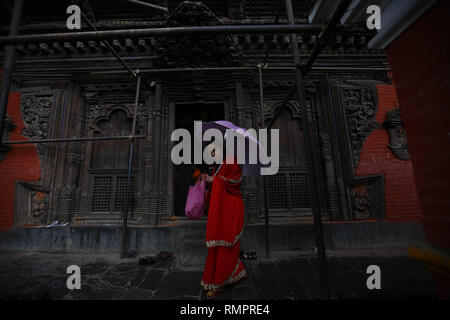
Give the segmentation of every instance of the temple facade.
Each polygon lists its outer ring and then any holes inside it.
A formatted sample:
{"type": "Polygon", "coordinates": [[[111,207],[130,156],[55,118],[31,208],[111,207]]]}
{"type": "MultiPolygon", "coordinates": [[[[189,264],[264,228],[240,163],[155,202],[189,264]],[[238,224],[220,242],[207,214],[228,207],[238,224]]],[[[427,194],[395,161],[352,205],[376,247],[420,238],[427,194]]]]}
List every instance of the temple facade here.
{"type": "MultiPolygon", "coordinates": [[[[270,221],[299,222],[312,220],[300,103],[295,93],[283,109],[283,102],[295,80],[295,69],[288,34],[212,34],[110,40],[111,45],[130,66],[142,75],[137,116],[136,134],[145,137],[136,140],[131,183],[129,225],[159,226],[167,224],[174,216],[183,220],[188,187],[192,184],[190,165],[173,165],[169,154],[175,143],[169,138],[176,128],[193,129],[193,120],[211,121],[224,119],[244,128],[260,128],[274,122],[272,127],[280,130],[280,170],[276,175],[267,177],[270,221]],[[260,88],[257,65],[263,61],[270,46],[270,54],[263,72],[264,124],[261,123],[260,88]]],[[[361,23],[338,27],[305,79],[307,120],[311,129],[319,194],[321,215],[324,221],[373,221],[418,220],[421,214],[408,148],[407,137],[399,111],[399,104],[385,51],[368,49],[367,44],[376,33],[361,23]]],[[[18,45],[3,140],[45,139],[124,136],[129,135],[132,124],[136,82],[118,62],[101,41],[65,41],[18,45]]],[[[106,140],[18,145],[4,145],[0,151],[0,225],[1,229],[48,224],[56,220],[74,225],[121,224],[127,180],[129,142],[125,140],[106,140]]],[[[109,30],[130,28],[273,24],[277,9],[277,0],[180,1],[162,0],[152,2],[169,8],[168,14],[127,3],[120,6],[114,1],[75,1],[98,30],[109,30]]],[[[25,5],[20,33],[66,32],[67,4],[63,1],[52,2],[51,9],[29,0],[25,5]]],[[[261,177],[245,177],[242,187],[247,224],[261,223],[264,219],[264,189],[261,177]]],[[[298,33],[298,45],[303,61],[308,58],[319,36],[319,32],[298,33]]],[[[307,23],[317,1],[303,0],[293,2],[296,23],[307,23]]],[[[7,10],[3,10],[1,33],[6,34],[9,21],[7,10]]],[[[284,4],[278,23],[286,23],[284,4]]],[[[82,20],[82,31],[91,30],[82,20]]]]}

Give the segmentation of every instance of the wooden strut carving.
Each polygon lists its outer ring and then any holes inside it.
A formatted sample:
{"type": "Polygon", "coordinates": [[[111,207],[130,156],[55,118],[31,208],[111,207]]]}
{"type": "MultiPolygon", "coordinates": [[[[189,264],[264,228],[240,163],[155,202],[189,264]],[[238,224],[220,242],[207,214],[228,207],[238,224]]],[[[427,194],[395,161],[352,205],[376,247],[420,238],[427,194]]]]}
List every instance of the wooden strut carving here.
{"type": "MultiPolygon", "coordinates": [[[[242,56],[239,48],[237,36],[213,35],[198,35],[194,36],[173,36],[163,37],[156,40],[157,46],[157,55],[160,57],[155,61],[155,65],[159,67],[195,67],[218,66],[236,66],[242,64],[242,56]]],[[[221,23],[213,13],[201,2],[195,2],[185,1],[177,7],[175,11],[166,23],[166,27],[177,26],[208,26],[221,25],[221,23]]]]}
{"type": "Polygon", "coordinates": [[[358,166],[360,154],[365,141],[372,131],[379,128],[380,124],[375,120],[377,109],[377,105],[375,101],[375,94],[371,88],[367,87],[345,87],[341,89],[344,102],[344,106],[349,124],[351,146],[354,168],[358,166]]]}
{"type": "MultiPolygon", "coordinates": [[[[5,121],[3,139],[5,141],[9,140],[10,134],[11,132],[15,130],[16,126],[11,118],[8,114],[6,114],[5,121]]],[[[0,162],[3,161],[6,156],[7,152],[12,148],[9,145],[1,144],[0,149],[0,162]]]]}
{"type": "MultiPolygon", "coordinates": [[[[33,94],[31,95],[25,95],[21,102],[20,107],[25,127],[22,131],[23,135],[31,139],[44,139],[47,137],[49,126],[49,121],[52,109],[52,102],[53,98],[52,95],[39,96],[33,94]]],[[[45,159],[48,146],[49,145],[40,143],[36,145],[41,161],[45,159]]]]}
{"type": "Polygon", "coordinates": [[[401,160],[410,160],[410,155],[409,155],[407,139],[406,132],[401,119],[400,114],[400,108],[394,108],[385,114],[386,119],[383,124],[388,132],[389,138],[389,142],[388,146],[392,151],[397,158],[401,160]]]}

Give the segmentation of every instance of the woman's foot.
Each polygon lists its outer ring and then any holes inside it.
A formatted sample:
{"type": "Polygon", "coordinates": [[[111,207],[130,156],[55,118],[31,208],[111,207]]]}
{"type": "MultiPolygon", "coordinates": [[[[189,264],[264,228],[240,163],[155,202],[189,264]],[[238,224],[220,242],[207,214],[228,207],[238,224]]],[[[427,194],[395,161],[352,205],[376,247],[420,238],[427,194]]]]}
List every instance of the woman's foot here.
{"type": "Polygon", "coordinates": [[[244,260],[246,260],[250,259],[249,254],[249,252],[247,252],[241,251],[240,254],[240,258],[244,260]]]}
{"type": "Polygon", "coordinates": [[[240,254],[240,258],[244,260],[252,260],[257,259],[257,255],[256,252],[252,251],[245,251],[247,252],[241,251],[240,254]]]}
{"type": "Polygon", "coordinates": [[[211,290],[207,291],[206,296],[207,299],[211,299],[215,297],[221,293],[223,291],[219,289],[213,289],[215,290],[211,290]]]}

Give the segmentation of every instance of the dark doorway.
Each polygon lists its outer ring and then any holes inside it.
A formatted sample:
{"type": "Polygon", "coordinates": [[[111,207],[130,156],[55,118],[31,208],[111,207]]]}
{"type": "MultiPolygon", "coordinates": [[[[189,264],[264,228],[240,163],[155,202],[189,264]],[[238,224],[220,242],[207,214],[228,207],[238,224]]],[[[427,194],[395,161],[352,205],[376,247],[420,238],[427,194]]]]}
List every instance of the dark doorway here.
{"type": "MultiPolygon", "coordinates": [[[[201,121],[205,122],[210,121],[224,120],[224,105],[218,103],[216,104],[178,104],[175,108],[176,115],[175,119],[175,128],[183,128],[188,130],[193,138],[194,128],[194,121],[201,121]]],[[[185,216],[185,207],[189,186],[193,185],[192,175],[193,171],[193,165],[187,164],[181,164],[179,165],[175,165],[175,173],[174,177],[175,181],[175,215],[180,216],[185,216]]]]}

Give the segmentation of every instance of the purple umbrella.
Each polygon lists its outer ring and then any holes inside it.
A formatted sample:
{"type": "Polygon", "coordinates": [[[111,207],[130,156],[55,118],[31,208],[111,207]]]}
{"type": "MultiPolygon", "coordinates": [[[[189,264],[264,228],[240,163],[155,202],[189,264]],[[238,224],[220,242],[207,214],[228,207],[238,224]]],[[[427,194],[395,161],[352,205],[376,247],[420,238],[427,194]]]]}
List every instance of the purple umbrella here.
{"type": "Polygon", "coordinates": [[[224,136],[227,129],[231,129],[241,135],[245,138],[245,163],[240,165],[242,170],[242,174],[246,176],[257,176],[261,175],[261,168],[271,166],[268,164],[265,165],[260,162],[259,153],[259,149],[265,149],[256,138],[249,132],[246,129],[239,127],[228,121],[222,120],[217,121],[209,122],[202,122],[202,135],[206,130],[211,129],[217,129],[221,131],[224,136]],[[248,158],[249,160],[249,154],[250,144],[254,144],[254,150],[258,151],[256,164],[250,164],[248,158]]]}

